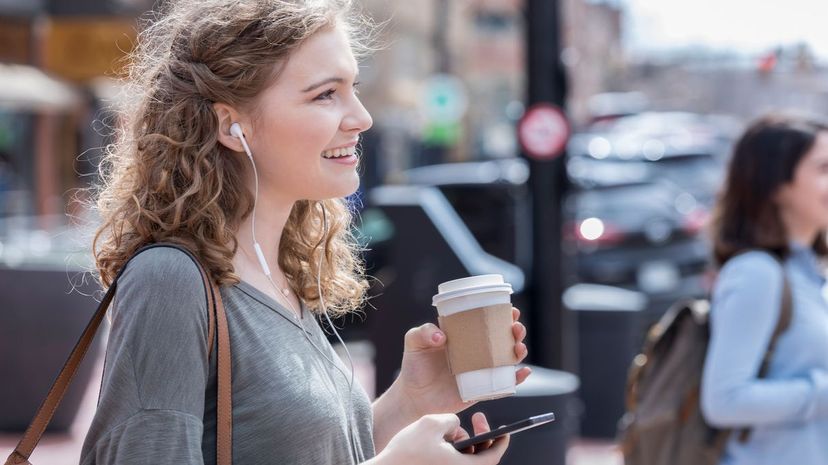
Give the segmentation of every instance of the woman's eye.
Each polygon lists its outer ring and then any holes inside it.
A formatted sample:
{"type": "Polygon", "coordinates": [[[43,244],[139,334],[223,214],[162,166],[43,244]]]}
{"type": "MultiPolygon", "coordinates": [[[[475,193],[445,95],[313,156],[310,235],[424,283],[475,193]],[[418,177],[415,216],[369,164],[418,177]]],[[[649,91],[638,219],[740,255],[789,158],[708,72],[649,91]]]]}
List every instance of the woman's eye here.
{"type": "Polygon", "coordinates": [[[360,93],[359,90],[360,81],[355,81],[353,85],[353,92],[358,95],[360,93]]]}
{"type": "Polygon", "coordinates": [[[332,97],[335,92],[335,90],[333,89],[329,89],[321,94],[314,99],[317,100],[328,100],[332,97]]]}

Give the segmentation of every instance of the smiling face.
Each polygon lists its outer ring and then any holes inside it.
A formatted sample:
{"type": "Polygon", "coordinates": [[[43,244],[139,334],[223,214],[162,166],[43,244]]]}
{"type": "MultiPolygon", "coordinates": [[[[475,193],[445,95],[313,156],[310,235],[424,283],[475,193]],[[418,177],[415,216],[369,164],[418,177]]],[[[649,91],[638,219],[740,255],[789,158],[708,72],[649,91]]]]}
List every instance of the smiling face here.
{"type": "Polygon", "coordinates": [[[803,231],[808,232],[828,229],[828,132],[819,133],[813,146],[796,167],[792,181],[781,187],[777,195],[777,201],[789,232],[803,231]]]}
{"type": "Polygon", "coordinates": [[[262,192],[289,202],[300,200],[320,200],[351,195],[359,186],[356,149],[360,133],[371,128],[372,119],[358,98],[356,93],[358,67],[345,32],[339,26],[317,32],[300,46],[290,57],[273,83],[265,89],[253,103],[251,113],[242,116],[242,121],[250,121],[245,126],[245,133],[256,163],[262,192]]]}

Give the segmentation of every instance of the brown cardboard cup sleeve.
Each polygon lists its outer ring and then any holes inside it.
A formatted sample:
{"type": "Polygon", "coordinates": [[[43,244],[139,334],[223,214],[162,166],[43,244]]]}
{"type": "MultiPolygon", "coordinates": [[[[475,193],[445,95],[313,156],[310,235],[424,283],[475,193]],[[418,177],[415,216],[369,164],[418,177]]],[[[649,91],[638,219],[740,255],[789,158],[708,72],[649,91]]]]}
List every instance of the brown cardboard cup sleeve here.
{"type": "Polygon", "coordinates": [[[517,364],[517,358],[514,352],[515,341],[512,331],[512,304],[498,304],[489,306],[476,308],[446,316],[438,316],[439,326],[446,335],[449,366],[453,375],[477,370],[517,364]]]}

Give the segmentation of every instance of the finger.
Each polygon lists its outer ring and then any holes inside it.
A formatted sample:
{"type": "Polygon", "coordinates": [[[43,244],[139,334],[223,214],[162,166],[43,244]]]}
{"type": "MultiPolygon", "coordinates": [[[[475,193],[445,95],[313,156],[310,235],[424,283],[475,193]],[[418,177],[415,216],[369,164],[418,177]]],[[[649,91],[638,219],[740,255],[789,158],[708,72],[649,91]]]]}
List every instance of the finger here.
{"type": "Polygon", "coordinates": [[[477,435],[490,431],[490,427],[485,415],[481,412],[477,412],[472,415],[472,423],[474,434],[477,435]]]}
{"type": "Polygon", "coordinates": [[[531,368],[527,367],[522,367],[516,371],[516,384],[518,385],[524,382],[532,372],[531,368]]]}
{"type": "Polygon", "coordinates": [[[518,363],[522,362],[528,355],[528,349],[523,342],[519,342],[515,344],[514,352],[518,363]]]}
{"type": "Polygon", "coordinates": [[[445,342],[446,338],[444,333],[437,326],[432,323],[427,323],[418,327],[412,328],[406,333],[404,340],[404,350],[408,352],[424,350],[442,346],[445,342]]]}
{"type": "MultiPolygon", "coordinates": [[[[485,416],[482,412],[476,412],[472,417],[472,423],[475,436],[490,431],[490,427],[488,422],[485,416]]],[[[475,446],[475,452],[488,449],[492,444],[494,440],[488,440],[475,446]]]]}
{"type": "Polygon", "coordinates": [[[519,322],[515,322],[512,326],[512,330],[515,341],[518,342],[522,341],[525,339],[527,332],[526,328],[523,324],[519,322]]]}
{"type": "Polygon", "coordinates": [[[521,313],[520,310],[514,307],[512,309],[512,313],[513,321],[516,322],[518,321],[521,313]]]}

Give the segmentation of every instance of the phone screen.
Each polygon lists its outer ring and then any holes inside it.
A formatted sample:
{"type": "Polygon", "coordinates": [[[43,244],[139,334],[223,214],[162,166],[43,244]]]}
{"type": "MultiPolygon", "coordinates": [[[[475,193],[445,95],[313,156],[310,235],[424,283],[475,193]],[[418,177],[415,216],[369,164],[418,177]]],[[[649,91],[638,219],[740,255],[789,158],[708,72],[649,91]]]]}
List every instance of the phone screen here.
{"type": "Polygon", "coordinates": [[[513,434],[551,422],[555,419],[554,413],[547,413],[539,415],[533,416],[508,425],[503,426],[482,434],[463,440],[453,443],[456,450],[463,450],[469,447],[483,442],[492,439],[508,434],[513,434]]]}

